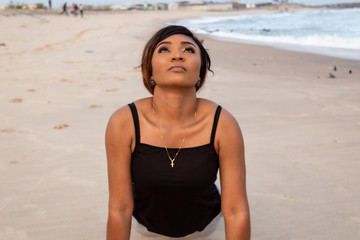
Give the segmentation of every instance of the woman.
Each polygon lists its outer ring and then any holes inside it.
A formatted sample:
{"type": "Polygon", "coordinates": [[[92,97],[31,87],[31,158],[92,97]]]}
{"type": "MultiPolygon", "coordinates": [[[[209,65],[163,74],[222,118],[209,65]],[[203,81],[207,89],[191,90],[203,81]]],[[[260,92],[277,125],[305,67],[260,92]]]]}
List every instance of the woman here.
{"type": "Polygon", "coordinates": [[[205,99],[197,98],[196,93],[204,84],[207,72],[211,65],[209,56],[199,40],[186,28],[181,26],[168,26],[156,32],[144,48],[141,66],[144,85],[153,96],[148,98],[138,100],[117,110],[110,118],[106,132],[106,146],[108,162],[109,190],[109,213],[107,227],[107,239],[130,239],[131,222],[144,237],[169,237],[167,239],[183,237],[190,239],[208,236],[215,228],[220,217],[224,216],[226,240],[250,239],[250,216],[246,192],[244,149],[241,131],[234,117],[215,103],[205,99]],[[220,172],[221,194],[215,184],[218,168],[220,172]]]}

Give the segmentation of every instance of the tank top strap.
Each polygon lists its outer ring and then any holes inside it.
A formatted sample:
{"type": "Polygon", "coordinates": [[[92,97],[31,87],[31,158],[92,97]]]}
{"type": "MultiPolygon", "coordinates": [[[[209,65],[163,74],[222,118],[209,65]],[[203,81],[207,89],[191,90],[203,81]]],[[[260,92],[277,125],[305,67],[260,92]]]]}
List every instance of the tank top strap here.
{"type": "Polygon", "coordinates": [[[133,102],[127,105],[131,108],[130,109],[132,114],[135,130],[136,142],[136,144],[140,143],[140,132],[139,121],[137,109],[134,103],[133,102]]]}
{"type": "Polygon", "coordinates": [[[213,125],[211,135],[210,143],[213,144],[214,144],[216,131],[218,123],[219,118],[222,108],[219,104],[219,106],[217,108],[215,113],[213,125]]]}

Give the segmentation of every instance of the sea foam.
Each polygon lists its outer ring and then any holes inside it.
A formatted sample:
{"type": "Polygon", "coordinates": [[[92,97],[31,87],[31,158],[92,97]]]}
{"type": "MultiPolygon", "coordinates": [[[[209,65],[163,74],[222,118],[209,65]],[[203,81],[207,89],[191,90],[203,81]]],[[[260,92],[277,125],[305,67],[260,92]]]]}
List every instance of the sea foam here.
{"type": "Polygon", "coordinates": [[[269,45],[281,48],[300,51],[304,51],[356,60],[360,60],[360,19],[360,8],[354,8],[352,9],[335,9],[313,10],[290,12],[275,12],[260,14],[251,14],[228,16],[214,16],[180,20],[176,24],[187,26],[196,33],[208,35],[221,40],[235,41],[248,43],[269,45]]]}

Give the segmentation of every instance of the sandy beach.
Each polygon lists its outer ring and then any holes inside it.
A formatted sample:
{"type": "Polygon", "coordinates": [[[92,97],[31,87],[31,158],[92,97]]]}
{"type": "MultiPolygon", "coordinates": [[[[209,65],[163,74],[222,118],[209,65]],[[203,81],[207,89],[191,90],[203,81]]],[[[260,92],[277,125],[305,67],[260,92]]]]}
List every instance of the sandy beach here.
{"type": "MultiPolygon", "coordinates": [[[[141,74],[138,68],[143,47],[147,39],[159,28],[178,19],[204,15],[222,15],[218,12],[178,11],[103,13],[85,13],[84,19],[53,14],[23,14],[0,11],[0,187],[0,240],[94,240],[105,239],[108,192],[104,132],[109,117],[116,109],[137,99],[149,96],[142,84],[141,74]]],[[[214,75],[209,74],[206,85],[199,93],[199,97],[212,99],[231,112],[237,119],[244,134],[246,149],[248,195],[251,209],[252,239],[301,240],[360,239],[360,162],[360,62],[356,61],[277,49],[265,46],[223,42],[200,36],[211,57],[214,75]]],[[[224,227],[222,223],[209,240],[224,240],[224,227]]],[[[141,239],[133,230],[131,240],[141,239]]],[[[243,14],[242,11],[222,14],[243,14]]]]}

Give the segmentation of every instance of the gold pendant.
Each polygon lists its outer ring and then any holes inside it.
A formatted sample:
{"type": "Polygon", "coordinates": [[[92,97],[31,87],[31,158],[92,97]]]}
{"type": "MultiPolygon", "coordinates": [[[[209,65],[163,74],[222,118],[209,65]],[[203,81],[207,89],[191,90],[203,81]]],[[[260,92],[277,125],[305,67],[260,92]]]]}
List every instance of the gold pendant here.
{"type": "Polygon", "coordinates": [[[174,166],[174,160],[176,159],[171,159],[170,157],[171,165],[172,169],[174,166]]]}

